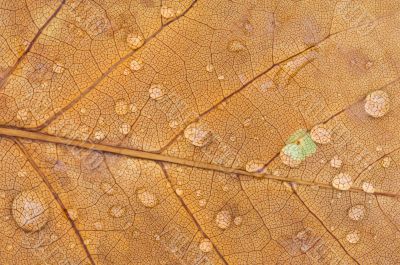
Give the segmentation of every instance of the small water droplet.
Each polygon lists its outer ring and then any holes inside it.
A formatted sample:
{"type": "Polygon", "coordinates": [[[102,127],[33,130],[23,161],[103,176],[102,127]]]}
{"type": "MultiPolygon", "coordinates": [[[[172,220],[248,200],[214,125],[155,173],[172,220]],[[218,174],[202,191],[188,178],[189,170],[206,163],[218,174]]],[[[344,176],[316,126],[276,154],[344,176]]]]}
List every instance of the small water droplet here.
{"type": "Polygon", "coordinates": [[[325,126],[326,125],[321,124],[314,126],[311,130],[310,135],[313,141],[320,144],[327,144],[331,142],[331,131],[325,126]]]}
{"type": "Polygon", "coordinates": [[[255,173],[256,172],[260,173],[264,167],[266,163],[262,161],[256,160],[251,160],[246,163],[246,171],[251,173],[255,173]]]}
{"type": "Polygon", "coordinates": [[[217,79],[220,80],[224,80],[225,79],[224,75],[218,75],[217,79]]]}
{"type": "Polygon", "coordinates": [[[342,190],[349,190],[353,184],[353,183],[352,179],[350,175],[346,173],[340,173],[334,177],[332,181],[332,185],[335,189],[342,190]]]}
{"type": "Polygon", "coordinates": [[[348,214],[349,218],[355,221],[359,221],[363,219],[364,218],[366,209],[365,208],[363,205],[355,205],[348,210],[348,214]]]}
{"type": "Polygon", "coordinates": [[[105,137],[105,133],[101,131],[96,131],[94,135],[94,139],[100,141],[104,139],[105,137]]]}
{"type": "Polygon", "coordinates": [[[233,40],[228,43],[228,50],[231,52],[239,52],[245,49],[246,48],[244,44],[241,41],[237,40],[233,40]]]}
{"type": "Polygon", "coordinates": [[[206,253],[210,252],[213,248],[213,246],[210,240],[206,238],[202,240],[199,245],[199,249],[203,252],[206,253]]]}
{"type": "Polygon", "coordinates": [[[149,93],[151,99],[157,100],[163,97],[163,89],[162,85],[158,84],[154,84],[150,86],[149,93]]]}
{"type": "Polygon", "coordinates": [[[370,183],[366,181],[364,183],[363,181],[362,187],[363,191],[367,193],[371,193],[371,194],[375,192],[375,188],[373,187],[372,183],[370,183]]]}
{"type": "Polygon", "coordinates": [[[234,223],[236,226],[240,226],[241,225],[243,220],[241,216],[238,216],[234,218],[234,223]]]}
{"type": "Polygon", "coordinates": [[[360,232],[356,230],[350,232],[346,235],[346,239],[349,243],[354,244],[358,243],[360,239],[360,232]]]}
{"type": "Polygon", "coordinates": [[[123,135],[127,135],[130,131],[131,130],[131,126],[129,124],[125,123],[123,123],[120,128],[119,130],[123,135]]]}
{"type": "Polygon", "coordinates": [[[18,120],[23,121],[27,121],[29,118],[30,113],[28,109],[20,109],[19,111],[18,109],[17,115],[18,116],[16,116],[18,120]]]}
{"type": "Polygon", "coordinates": [[[130,69],[133,71],[140,71],[138,70],[142,69],[143,65],[143,61],[140,59],[133,59],[130,64],[130,69]]]}
{"type": "Polygon", "coordinates": [[[160,10],[161,16],[167,19],[169,19],[175,17],[176,13],[176,10],[175,12],[174,8],[166,6],[162,6],[160,10]]]}
{"type": "Polygon", "coordinates": [[[200,199],[199,202],[199,206],[201,207],[205,207],[207,203],[207,200],[203,199],[200,199]]]}
{"type": "Polygon", "coordinates": [[[135,33],[130,33],[129,35],[128,33],[127,40],[128,45],[131,49],[135,49],[133,50],[140,48],[144,43],[144,38],[142,36],[135,33]]]}
{"type": "Polygon", "coordinates": [[[101,189],[105,194],[112,195],[115,193],[115,190],[111,184],[107,182],[104,182],[100,184],[101,188],[101,189]]]}
{"type": "Polygon", "coordinates": [[[195,146],[200,147],[206,146],[208,144],[212,141],[212,134],[204,125],[197,123],[192,123],[186,128],[184,132],[184,136],[189,142],[195,146]]]}
{"type": "Polygon", "coordinates": [[[206,71],[211,73],[212,72],[214,71],[214,66],[211,64],[207,64],[206,67],[206,71]]]}
{"type": "Polygon", "coordinates": [[[58,63],[57,63],[53,65],[53,72],[58,73],[56,74],[60,74],[63,73],[65,69],[62,64],[58,63]]]}
{"type": "Polygon", "coordinates": [[[70,218],[75,221],[78,217],[78,213],[77,209],[68,209],[67,211],[70,218]]]}
{"type": "Polygon", "coordinates": [[[250,118],[248,118],[243,121],[243,126],[245,127],[249,127],[251,124],[252,119],[250,118]]]}
{"type": "Polygon", "coordinates": [[[382,167],[384,168],[388,168],[390,165],[392,160],[391,157],[387,157],[389,156],[385,157],[384,157],[381,162],[382,167]]]}
{"type": "Polygon", "coordinates": [[[179,124],[179,122],[175,120],[173,120],[169,122],[169,127],[175,129],[173,128],[177,128],[179,124]]]}
{"type": "Polygon", "coordinates": [[[23,230],[30,231],[38,231],[48,222],[49,214],[48,210],[45,204],[45,198],[42,197],[42,195],[33,191],[23,191],[16,196],[13,201],[12,206],[12,214],[15,221],[23,230]]]}
{"type": "Polygon", "coordinates": [[[331,160],[330,163],[331,167],[336,168],[340,168],[342,165],[342,161],[338,156],[334,156],[331,160]]]}
{"type": "Polygon", "coordinates": [[[141,203],[146,207],[151,208],[155,207],[158,203],[158,199],[157,198],[154,194],[146,190],[141,189],[141,190],[138,191],[138,198],[141,203]]]}
{"type": "Polygon", "coordinates": [[[373,117],[378,118],[383,116],[389,111],[390,107],[390,100],[389,95],[385,92],[381,90],[377,90],[377,91],[372,92],[366,97],[364,106],[366,113],[373,117]]]}
{"type": "Polygon", "coordinates": [[[125,208],[123,206],[119,205],[115,205],[110,208],[110,215],[116,218],[118,218],[122,217],[125,213],[125,208]]]}
{"type": "Polygon", "coordinates": [[[120,116],[126,115],[128,112],[128,104],[125,100],[121,99],[117,101],[116,100],[115,107],[115,113],[120,116]]]}
{"type": "Polygon", "coordinates": [[[102,222],[98,221],[99,222],[96,222],[93,224],[96,230],[100,230],[104,227],[103,226],[102,222]]]}
{"type": "Polygon", "coordinates": [[[222,229],[226,229],[230,226],[231,222],[231,215],[229,211],[225,210],[221,211],[216,215],[215,221],[218,227],[222,229]]]}
{"type": "Polygon", "coordinates": [[[184,192],[181,188],[178,188],[175,190],[177,195],[180,196],[182,196],[184,192]]]}

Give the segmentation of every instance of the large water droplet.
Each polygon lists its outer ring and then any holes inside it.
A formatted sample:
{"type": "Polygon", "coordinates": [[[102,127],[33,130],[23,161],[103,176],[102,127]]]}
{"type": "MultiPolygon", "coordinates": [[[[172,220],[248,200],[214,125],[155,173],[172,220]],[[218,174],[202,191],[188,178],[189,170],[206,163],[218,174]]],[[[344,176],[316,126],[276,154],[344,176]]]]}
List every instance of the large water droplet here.
{"type": "Polygon", "coordinates": [[[138,193],[138,198],[142,204],[146,207],[151,208],[156,206],[158,202],[158,200],[156,196],[152,193],[146,190],[139,190],[138,193]]]}
{"type": "Polygon", "coordinates": [[[378,90],[371,93],[366,97],[364,106],[366,113],[373,117],[378,118],[383,116],[389,111],[390,107],[390,100],[389,95],[385,92],[381,90],[378,90]]]}
{"type": "Polygon", "coordinates": [[[12,206],[12,214],[18,226],[27,231],[37,231],[41,229],[48,221],[49,217],[49,212],[45,203],[44,198],[39,194],[33,191],[23,191],[15,197],[12,206]]]}
{"type": "Polygon", "coordinates": [[[218,227],[222,229],[226,229],[230,226],[232,217],[231,216],[230,212],[226,210],[222,210],[224,211],[220,211],[216,216],[215,221],[218,227]]]}

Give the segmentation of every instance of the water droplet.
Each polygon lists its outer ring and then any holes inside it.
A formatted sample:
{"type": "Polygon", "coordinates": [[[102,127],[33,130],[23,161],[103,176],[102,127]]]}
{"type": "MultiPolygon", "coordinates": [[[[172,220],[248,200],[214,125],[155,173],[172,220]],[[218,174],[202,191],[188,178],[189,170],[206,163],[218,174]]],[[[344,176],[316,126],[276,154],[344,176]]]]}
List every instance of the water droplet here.
{"type": "Polygon", "coordinates": [[[96,230],[100,230],[104,227],[103,226],[102,222],[98,221],[99,222],[96,222],[93,224],[96,230]]]}
{"type": "Polygon", "coordinates": [[[157,197],[152,193],[148,191],[144,190],[139,190],[138,193],[138,198],[142,204],[146,207],[151,208],[155,207],[157,205],[158,201],[157,197]]]}
{"type": "Polygon", "coordinates": [[[354,244],[358,243],[360,239],[360,232],[356,230],[350,232],[346,235],[346,239],[349,243],[354,244]]]}
{"type": "Polygon", "coordinates": [[[137,109],[136,105],[132,104],[130,104],[130,110],[133,114],[134,113],[138,110],[137,109]]]}
{"type": "Polygon", "coordinates": [[[243,121],[243,126],[245,127],[249,127],[251,124],[251,118],[248,118],[243,121]]]}
{"type": "Polygon", "coordinates": [[[23,191],[16,196],[13,201],[12,206],[12,213],[13,217],[18,225],[20,227],[24,230],[29,231],[38,231],[48,222],[49,214],[45,201],[42,194],[39,194],[33,191],[23,191]]]}
{"type": "Polygon", "coordinates": [[[231,215],[229,211],[225,210],[221,211],[216,215],[216,217],[215,221],[218,227],[222,229],[226,229],[230,226],[231,222],[231,215]]]}
{"type": "Polygon", "coordinates": [[[105,137],[105,133],[101,131],[96,131],[94,135],[94,139],[100,141],[104,139],[105,137]]]}
{"type": "Polygon", "coordinates": [[[115,193],[115,190],[111,184],[107,182],[104,182],[100,184],[101,188],[101,189],[105,194],[112,195],[115,193]]]}
{"type": "Polygon", "coordinates": [[[240,226],[241,225],[243,220],[241,216],[238,216],[234,218],[234,223],[236,226],[240,226]]]}
{"type": "Polygon", "coordinates": [[[214,66],[211,64],[207,64],[206,67],[206,71],[211,73],[212,72],[214,71],[214,66]]]}
{"type": "Polygon", "coordinates": [[[179,124],[179,122],[175,120],[173,120],[169,122],[169,127],[175,129],[173,128],[177,128],[179,124]]]}
{"type": "Polygon", "coordinates": [[[152,84],[149,90],[150,99],[151,98],[157,100],[161,98],[162,98],[163,94],[163,89],[162,85],[156,84],[152,84]]]}
{"type": "Polygon", "coordinates": [[[65,69],[62,64],[58,63],[56,64],[54,64],[53,67],[53,72],[55,72],[55,73],[59,74],[63,73],[65,69]]]}
{"type": "Polygon", "coordinates": [[[140,71],[138,70],[142,69],[143,65],[143,61],[139,59],[133,59],[130,64],[130,69],[133,71],[140,71]]]}
{"type": "Polygon", "coordinates": [[[118,115],[122,116],[127,114],[128,112],[128,104],[125,100],[121,99],[119,100],[115,103],[115,113],[118,115]]]}
{"type": "Polygon", "coordinates": [[[363,182],[362,187],[363,191],[367,193],[371,193],[371,194],[375,192],[375,188],[373,187],[372,183],[366,182],[367,181],[363,182]]]}
{"type": "Polygon", "coordinates": [[[338,156],[335,156],[331,159],[330,163],[331,167],[335,168],[339,168],[342,166],[342,162],[341,158],[340,160],[338,156]]]}
{"type": "Polygon", "coordinates": [[[199,206],[201,207],[205,207],[207,203],[208,202],[204,199],[200,199],[199,202],[199,206]]]}
{"type": "Polygon", "coordinates": [[[298,167],[301,164],[302,160],[293,158],[298,156],[292,154],[295,154],[303,151],[295,150],[298,149],[297,145],[289,144],[290,145],[286,145],[281,151],[280,154],[280,158],[283,164],[284,164],[292,168],[298,167]]]}
{"type": "Polygon", "coordinates": [[[337,189],[340,190],[349,190],[351,187],[353,183],[352,179],[350,175],[346,173],[340,173],[333,178],[332,182],[332,186],[337,189]]]}
{"type": "Polygon", "coordinates": [[[264,167],[266,163],[262,161],[256,160],[251,160],[247,162],[246,167],[246,171],[249,172],[253,173],[256,172],[260,173],[264,167]]]}
{"type": "Polygon", "coordinates": [[[220,80],[224,80],[225,79],[224,75],[218,75],[217,79],[220,80]]]}
{"type": "Polygon", "coordinates": [[[29,117],[29,113],[30,114],[28,109],[21,109],[17,112],[17,116],[16,116],[18,120],[23,121],[27,121],[29,117]]]}
{"type": "Polygon", "coordinates": [[[182,196],[184,192],[181,188],[178,188],[175,190],[177,195],[180,196],[182,196]]]}
{"type": "Polygon", "coordinates": [[[125,123],[123,123],[120,128],[119,130],[123,135],[127,135],[130,131],[131,130],[131,126],[129,124],[125,123]]]}
{"type": "Polygon", "coordinates": [[[206,253],[210,252],[213,248],[213,246],[210,240],[206,238],[202,240],[199,245],[199,249],[203,252],[206,253]]]}
{"type": "Polygon", "coordinates": [[[77,209],[68,209],[67,211],[70,218],[75,221],[78,217],[78,213],[77,209]]]}
{"type": "Polygon", "coordinates": [[[378,118],[383,116],[389,111],[390,107],[390,102],[389,95],[385,92],[381,90],[378,90],[371,93],[366,97],[364,106],[366,113],[373,117],[378,118]]]}
{"type": "Polygon", "coordinates": [[[386,156],[388,157],[384,157],[381,162],[382,167],[387,168],[390,166],[392,160],[391,157],[386,156]]]}
{"type": "Polygon", "coordinates": [[[365,208],[363,205],[355,205],[348,210],[348,214],[349,218],[355,221],[359,221],[363,219],[364,218],[366,209],[365,208]]]}
{"type": "Polygon", "coordinates": [[[121,217],[125,214],[125,210],[123,206],[119,205],[115,205],[110,208],[110,215],[116,218],[120,218],[121,217]]]}
{"type": "Polygon", "coordinates": [[[174,9],[171,7],[166,6],[162,6],[160,11],[162,16],[163,17],[167,19],[173,18],[174,17],[176,13],[174,9]]]}
{"type": "Polygon", "coordinates": [[[204,125],[197,123],[192,123],[194,124],[190,124],[185,130],[184,133],[184,137],[189,141],[195,146],[200,147],[206,146],[208,144],[212,141],[212,134],[204,125]]]}
{"type": "Polygon", "coordinates": [[[331,132],[325,125],[321,124],[314,126],[311,130],[310,135],[313,141],[320,144],[327,144],[331,142],[331,132]]]}
{"type": "Polygon", "coordinates": [[[231,52],[238,52],[244,50],[246,48],[244,44],[241,41],[237,40],[233,40],[228,43],[228,50],[231,52]]]}
{"type": "Polygon", "coordinates": [[[137,49],[141,47],[144,43],[144,38],[142,36],[135,33],[130,33],[129,35],[128,33],[127,40],[128,46],[132,49],[137,49]]]}

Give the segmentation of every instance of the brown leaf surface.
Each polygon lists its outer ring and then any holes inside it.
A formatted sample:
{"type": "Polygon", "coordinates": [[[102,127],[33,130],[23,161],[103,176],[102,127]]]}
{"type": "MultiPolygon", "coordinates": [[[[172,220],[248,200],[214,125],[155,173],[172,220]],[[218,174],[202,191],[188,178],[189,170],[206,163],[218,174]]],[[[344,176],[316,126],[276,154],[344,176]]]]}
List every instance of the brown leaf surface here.
{"type": "Polygon", "coordinates": [[[2,239],[0,243],[0,264],[354,264],[400,264],[400,128],[398,124],[400,117],[400,47],[398,43],[400,5],[397,1],[319,0],[252,1],[204,0],[165,1],[145,0],[102,1],[83,0],[0,1],[0,51],[0,222],[2,239]],[[317,144],[317,151],[295,168],[284,165],[279,155],[288,138],[299,129],[309,130],[321,123],[333,133],[328,144],[317,144]],[[390,111],[382,117],[373,119],[364,109],[364,101],[369,92],[383,89],[390,97],[390,111]],[[353,182],[349,190],[339,191],[330,184],[339,173],[349,174],[353,182]]]}

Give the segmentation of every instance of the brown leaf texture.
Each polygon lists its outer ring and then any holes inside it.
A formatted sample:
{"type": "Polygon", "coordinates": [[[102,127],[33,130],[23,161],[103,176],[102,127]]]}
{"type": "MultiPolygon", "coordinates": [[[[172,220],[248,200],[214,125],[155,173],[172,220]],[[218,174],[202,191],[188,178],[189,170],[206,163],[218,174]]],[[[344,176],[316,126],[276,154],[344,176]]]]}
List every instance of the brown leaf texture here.
{"type": "Polygon", "coordinates": [[[123,0],[119,1],[103,0],[16,0],[0,2],[0,227],[0,264],[216,264],[400,264],[400,126],[400,48],[398,41],[400,30],[400,5],[399,1],[335,0],[234,1],[222,0],[123,0]]]}

